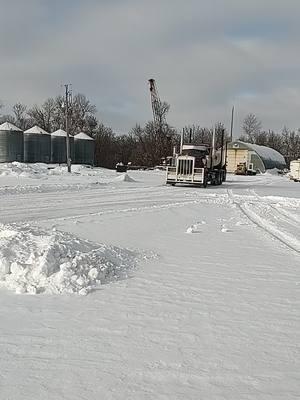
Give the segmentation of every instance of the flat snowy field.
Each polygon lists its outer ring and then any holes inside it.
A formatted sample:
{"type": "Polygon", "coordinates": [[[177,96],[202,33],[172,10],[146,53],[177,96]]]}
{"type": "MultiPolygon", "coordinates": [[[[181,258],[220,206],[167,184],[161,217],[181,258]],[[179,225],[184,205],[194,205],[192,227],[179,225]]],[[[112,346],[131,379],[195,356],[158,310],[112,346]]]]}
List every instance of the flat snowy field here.
{"type": "Polygon", "coordinates": [[[300,399],[300,294],[300,184],[272,174],[250,177],[229,176],[227,182],[220,187],[197,188],[191,187],[168,187],[164,185],[164,173],[159,171],[130,171],[128,175],[118,175],[113,171],[74,166],[72,175],[68,176],[62,167],[49,171],[42,165],[27,167],[17,163],[0,167],[0,400],[71,400],[128,399],[132,400],[219,399],[237,400],[300,399]]]}

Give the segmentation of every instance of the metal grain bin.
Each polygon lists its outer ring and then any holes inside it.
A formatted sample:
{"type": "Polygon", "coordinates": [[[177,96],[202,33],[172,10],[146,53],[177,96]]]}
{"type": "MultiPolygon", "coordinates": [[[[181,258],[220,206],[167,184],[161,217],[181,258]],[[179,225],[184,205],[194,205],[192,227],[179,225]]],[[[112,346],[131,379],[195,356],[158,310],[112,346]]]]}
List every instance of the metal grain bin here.
{"type": "Polygon", "coordinates": [[[23,162],[24,147],[23,142],[23,131],[7,121],[0,126],[0,162],[9,162],[16,161],[23,162]]]}
{"type": "Polygon", "coordinates": [[[75,163],[80,164],[94,165],[94,161],[95,143],[94,139],[82,132],[74,136],[75,150],[75,163]]]}
{"type": "Polygon", "coordinates": [[[37,126],[35,126],[30,129],[24,131],[24,162],[31,163],[41,162],[44,163],[49,163],[51,156],[51,136],[48,132],[37,126]]]}
{"type": "MultiPolygon", "coordinates": [[[[67,162],[66,151],[66,137],[67,135],[65,131],[61,129],[59,129],[51,134],[51,162],[54,163],[65,163],[67,162]]],[[[75,157],[74,144],[74,137],[70,135],[69,137],[70,143],[70,157],[73,163],[75,157]]]]}

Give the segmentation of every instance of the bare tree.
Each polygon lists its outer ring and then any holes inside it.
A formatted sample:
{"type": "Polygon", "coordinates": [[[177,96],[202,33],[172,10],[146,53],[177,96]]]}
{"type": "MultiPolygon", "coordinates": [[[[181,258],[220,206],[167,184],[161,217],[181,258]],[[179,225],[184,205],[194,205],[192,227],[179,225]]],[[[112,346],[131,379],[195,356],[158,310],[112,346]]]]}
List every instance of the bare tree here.
{"type": "Polygon", "coordinates": [[[98,122],[97,118],[93,115],[87,115],[85,119],[85,125],[84,129],[86,133],[92,136],[95,132],[97,128],[98,124],[98,122]]]}
{"type": "Polygon", "coordinates": [[[113,131],[110,127],[106,127],[103,123],[100,123],[95,132],[93,136],[95,140],[95,165],[108,168],[114,168],[116,164],[119,160],[117,161],[116,149],[115,142],[115,135],[113,131]]]}
{"type": "Polygon", "coordinates": [[[282,135],[277,133],[272,130],[269,130],[267,134],[267,141],[265,145],[274,149],[278,151],[281,151],[282,149],[282,135]]]}
{"type": "Polygon", "coordinates": [[[20,129],[25,130],[29,128],[30,122],[28,119],[27,114],[27,106],[21,103],[16,103],[12,108],[14,116],[15,122],[15,123],[20,129]]]}
{"type": "Polygon", "coordinates": [[[215,123],[215,128],[202,127],[198,125],[189,125],[183,128],[184,130],[184,136],[185,144],[191,140],[192,143],[196,145],[205,144],[209,146],[212,144],[212,139],[214,128],[216,133],[216,146],[220,148],[221,144],[223,131],[223,129],[225,134],[224,137],[224,142],[229,140],[229,136],[227,131],[223,123],[219,122],[215,123]]]}
{"type": "Polygon", "coordinates": [[[158,104],[156,110],[156,114],[158,119],[159,125],[163,127],[166,123],[166,117],[170,109],[170,105],[166,102],[165,101],[158,104]]]}
{"type": "Polygon", "coordinates": [[[53,123],[55,116],[56,106],[55,102],[53,98],[49,98],[40,106],[36,105],[29,109],[27,113],[30,119],[30,124],[33,125],[37,125],[41,127],[43,129],[49,132],[51,132],[53,127],[53,123]]]}
{"type": "Polygon", "coordinates": [[[299,129],[297,132],[289,130],[289,129],[285,127],[282,131],[282,148],[280,152],[284,155],[287,162],[289,162],[294,159],[296,159],[300,157],[300,134],[299,129]]]}
{"type": "Polygon", "coordinates": [[[90,118],[96,113],[96,106],[91,103],[84,94],[78,93],[74,97],[70,106],[71,133],[75,133],[84,130],[88,126],[87,121],[92,122],[90,118]]]}
{"type": "Polygon", "coordinates": [[[1,116],[0,117],[0,124],[4,123],[5,122],[9,122],[13,124],[15,124],[15,120],[13,116],[9,114],[5,114],[1,116]]]}
{"type": "Polygon", "coordinates": [[[150,166],[154,166],[160,164],[162,158],[172,155],[173,146],[178,146],[179,142],[179,136],[174,128],[165,123],[162,131],[157,131],[154,123],[151,121],[146,124],[144,128],[138,125],[133,128],[130,133],[136,142],[136,148],[135,153],[136,157],[135,161],[139,163],[139,165],[150,166]]]}
{"type": "MultiPolygon", "coordinates": [[[[64,129],[65,125],[65,118],[63,105],[64,105],[64,96],[58,96],[55,98],[49,98],[40,106],[36,105],[30,109],[29,109],[27,113],[30,118],[31,124],[37,125],[49,132],[59,129],[64,129]]],[[[70,117],[69,121],[70,125],[70,133],[74,135],[80,131],[87,130],[89,134],[97,127],[97,120],[93,118],[97,108],[82,94],[76,94],[73,98],[70,104],[70,117]]]]}
{"type": "Polygon", "coordinates": [[[250,113],[244,119],[242,128],[245,135],[246,142],[247,141],[251,143],[255,143],[255,137],[256,137],[260,134],[262,126],[261,121],[259,121],[255,115],[256,114],[250,113]]]}

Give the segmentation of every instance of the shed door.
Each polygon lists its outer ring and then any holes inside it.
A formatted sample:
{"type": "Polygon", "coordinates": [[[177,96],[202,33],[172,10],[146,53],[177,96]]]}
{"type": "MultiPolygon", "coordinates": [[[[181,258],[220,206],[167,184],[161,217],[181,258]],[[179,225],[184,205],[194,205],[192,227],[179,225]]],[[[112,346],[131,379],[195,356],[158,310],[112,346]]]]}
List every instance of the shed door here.
{"type": "Polygon", "coordinates": [[[246,149],[228,149],[227,156],[227,171],[233,173],[236,169],[238,164],[240,163],[244,163],[244,162],[248,163],[248,150],[246,149]]]}

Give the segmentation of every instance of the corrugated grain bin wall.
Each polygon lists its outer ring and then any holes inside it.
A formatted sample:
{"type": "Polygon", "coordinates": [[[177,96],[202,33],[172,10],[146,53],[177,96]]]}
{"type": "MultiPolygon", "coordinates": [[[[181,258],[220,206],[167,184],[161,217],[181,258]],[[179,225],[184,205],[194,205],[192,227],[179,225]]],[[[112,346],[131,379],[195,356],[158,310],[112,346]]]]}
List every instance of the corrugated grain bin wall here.
{"type": "Polygon", "coordinates": [[[11,123],[5,122],[0,127],[0,162],[9,162],[16,161],[23,162],[24,154],[23,131],[18,128],[11,123]]]}
{"type": "MultiPolygon", "coordinates": [[[[60,129],[60,130],[56,131],[51,134],[51,162],[54,163],[65,163],[67,162],[66,155],[66,132],[60,129]]],[[[74,141],[74,137],[70,135],[69,140],[70,138],[70,156],[73,163],[75,158],[74,141]]]]}
{"type": "Polygon", "coordinates": [[[51,135],[47,132],[37,126],[36,126],[24,132],[24,162],[32,163],[41,162],[45,163],[49,163],[51,158],[51,135]]]}
{"type": "Polygon", "coordinates": [[[85,134],[85,133],[82,132],[74,136],[75,150],[75,163],[80,164],[94,165],[94,161],[95,143],[94,139],[85,134]]]}

